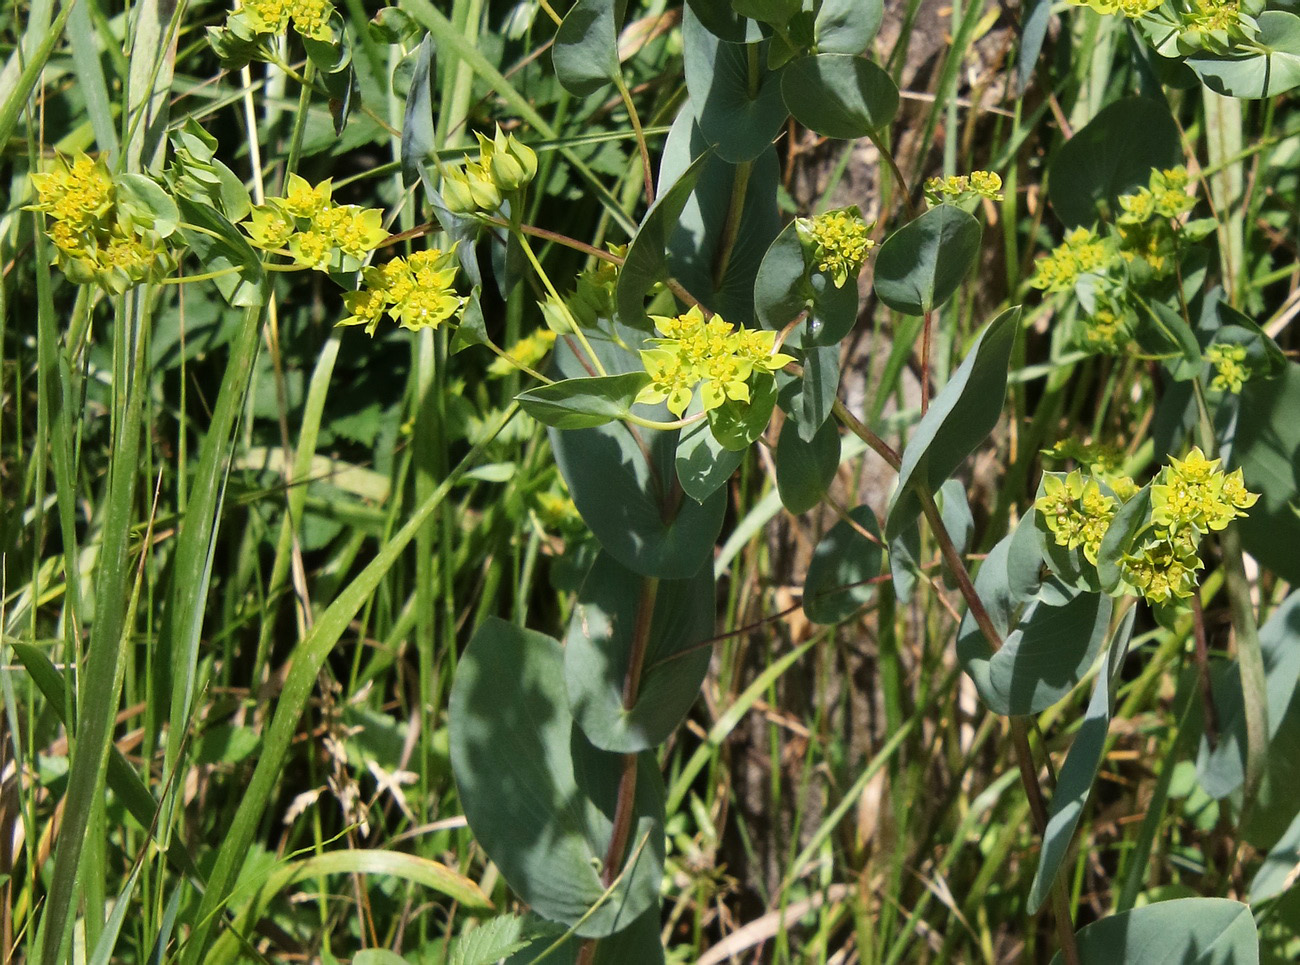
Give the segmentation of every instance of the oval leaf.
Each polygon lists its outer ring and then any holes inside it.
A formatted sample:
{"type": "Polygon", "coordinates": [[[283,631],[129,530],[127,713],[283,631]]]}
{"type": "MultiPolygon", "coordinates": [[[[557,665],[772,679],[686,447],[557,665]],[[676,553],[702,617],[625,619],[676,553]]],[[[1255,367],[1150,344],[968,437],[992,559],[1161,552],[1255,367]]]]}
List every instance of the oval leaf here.
{"type": "Polygon", "coordinates": [[[878,524],[871,507],[863,505],[850,510],[848,515],[857,525],[841,519],[818,543],[808,569],[803,596],[803,610],[810,621],[823,624],[842,623],[875,595],[875,585],[869,581],[880,575],[883,557],[878,524]],[[864,536],[860,529],[872,535],[874,540],[864,536]]]}
{"type": "Polygon", "coordinates": [[[779,71],[759,70],[758,90],[751,96],[749,51],[746,45],[724,42],[704,27],[687,6],[683,19],[683,51],[685,82],[696,113],[696,121],[707,142],[714,147],[719,157],[731,163],[751,161],[759,156],[778,135],[788,116],[781,94],[779,71]]]}
{"type": "Polygon", "coordinates": [[[1294,13],[1280,10],[1267,10],[1257,16],[1260,32],[1258,47],[1226,55],[1198,54],[1187,58],[1186,62],[1212,90],[1224,95],[1241,98],[1258,98],[1271,97],[1300,86],[1300,19],[1294,13]]]}
{"type": "MultiPolygon", "coordinates": [[[[987,707],[1001,715],[1027,715],[1041,712],[1064,698],[1085,675],[1106,635],[1113,604],[1110,597],[1092,593],[1077,593],[1057,584],[1045,584],[1038,598],[1029,604],[1010,631],[1005,633],[1002,647],[995,652],[969,612],[963,619],[957,643],[957,655],[987,707]]],[[[1001,559],[1001,580],[1006,583],[1005,554],[1001,559]]],[[[982,600],[986,592],[976,583],[982,600]]]]}
{"type": "Polygon", "coordinates": [[[790,513],[798,514],[806,512],[820,503],[837,471],[840,457],[840,437],[836,423],[826,422],[809,443],[799,437],[796,424],[788,423],[782,429],[775,452],[776,474],[777,484],[782,503],[790,513]]]}
{"type": "Polygon", "coordinates": [[[1115,212],[1118,196],[1148,184],[1152,168],[1165,169],[1181,163],[1183,158],[1178,128],[1163,101],[1135,97],[1120,100],[1103,109],[1059,149],[1049,168],[1049,196],[1055,212],[1067,226],[1090,225],[1098,220],[1100,204],[1115,212]]]}
{"type": "Polygon", "coordinates": [[[557,77],[564,89],[577,96],[586,96],[608,85],[620,72],[614,11],[614,0],[578,0],[565,16],[555,35],[552,58],[557,77]]]}
{"type": "MultiPolygon", "coordinates": [[[[715,438],[707,420],[702,420],[682,429],[676,455],[677,477],[685,493],[698,503],[702,503],[725,485],[744,458],[744,450],[727,449],[715,438]]],[[[700,411],[700,398],[696,396],[687,412],[688,416],[700,411]]]]}
{"type": "Polygon", "coordinates": [[[893,233],[882,245],[876,259],[874,275],[874,289],[880,300],[895,310],[913,315],[921,315],[941,305],[951,297],[974,264],[979,251],[981,231],[978,221],[970,214],[952,205],[938,205],[893,233]]]}
{"type": "Polygon", "coordinates": [[[622,767],[620,758],[591,748],[569,714],[561,646],[554,639],[490,617],[476,632],[460,661],[450,699],[450,754],[466,817],[478,841],[520,897],[545,917],[573,926],[580,936],[603,937],[624,928],[657,903],[663,865],[663,788],[654,758],[642,756],[637,773],[631,863],[606,900],[599,870],[611,835],[613,808],[622,767]]]}
{"type": "Polygon", "coordinates": [[[781,87],[787,109],[801,124],[822,135],[843,139],[864,137],[889,125],[897,112],[899,101],[898,89],[887,73],[868,59],[838,53],[823,53],[794,59],[784,70],[781,87]]]}
{"type": "Polygon", "coordinates": [[[646,372],[630,372],[620,375],[562,380],[528,390],[516,396],[524,411],[546,425],[559,429],[577,429],[594,427],[627,417],[637,394],[650,381],[646,372]]]}
{"type": "MultiPolygon", "coordinates": [[[[1246,904],[1226,899],[1197,897],[1158,902],[1105,918],[1083,928],[1078,934],[1078,946],[1082,965],[1257,965],[1259,958],[1258,936],[1252,912],[1246,904]]],[[[1064,957],[1058,952],[1051,965],[1060,965],[1064,957]]]]}
{"type": "Polygon", "coordinates": [[[575,718],[593,744],[608,751],[630,753],[653,748],[672,734],[694,701],[710,662],[711,648],[706,641],[714,636],[715,595],[712,568],[705,567],[691,580],[646,580],[604,553],[598,557],[580,591],[565,641],[564,661],[568,700],[575,718]],[[647,605],[653,611],[645,630],[643,665],[636,702],[628,709],[624,704],[624,684],[638,629],[643,625],[647,605]]]}

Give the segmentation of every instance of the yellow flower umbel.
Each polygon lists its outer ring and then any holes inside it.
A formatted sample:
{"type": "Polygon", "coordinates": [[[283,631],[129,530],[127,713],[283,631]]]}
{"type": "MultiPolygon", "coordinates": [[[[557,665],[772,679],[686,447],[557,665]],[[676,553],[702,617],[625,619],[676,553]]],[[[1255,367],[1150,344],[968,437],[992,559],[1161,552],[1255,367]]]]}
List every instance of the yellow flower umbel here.
{"type": "Polygon", "coordinates": [[[996,202],[1004,201],[1004,197],[1001,192],[1003,183],[1001,177],[993,172],[977,170],[968,175],[957,175],[945,177],[932,177],[925,183],[925,195],[930,204],[935,205],[942,203],[958,203],[975,198],[984,198],[996,202]]]}
{"type": "Polygon", "coordinates": [[[1220,459],[1208,460],[1199,447],[1194,447],[1184,460],[1171,458],[1170,465],[1161,470],[1151,486],[1152,509],[1150,518],[1157,525],[1171,532],[1192,530],[1199,534],[1224,529],[1232,519],[1247,515],[1245,511],[1257,501],[1258,496],[1245,489],[1240,468],[1229,475],[1218,469],[1220,459]]]}
{"type": "Polygon", "coordinates": [[[114,181],[104,163],[79,154],[72,162],[58,157],[53,171],[30,175],[38,200],[27,208],[47,214],[49,235],[55,246],[55,262],[70,280],[79,284],[96,284],[115,294],[147,281],[159,281],[175,269],[176,261],[165,240],[167,236],[154,228],[155,220],[150,211],[138,210],[128,195],[120,205],[114,181]]]}
{"type": "Polygon", "coordinates": [[[538,329],[531,334],[522,338],[513,345],[503,350],[509,358],[495,357],[489,365],[486,374],[491,378],[503,378],[519,370],[517,363],[530,368],[536,368],[552,349],[557,337],[556,333],[549,329],[538,329]]]}
{"type": "Polygon", "coordinates": [[[697,306],[675,317],[651,316],[662,337],[649,340],[656,348],[640,351],[642,361],[650,380],[637,396],[636,402],[650,404],[665,402],[672,413],[680,418],[691,404],[695,389],[699,388],[702,409],[707,412],[717,408],[727,401],[747,402],[751,399],[750,382],[755,375],[771,378],[772,373],[795,359],[776,350],[775,331],[740,329],[716,316],[707,320],[697,306]]]}
{"type": "Polygon", "coordinates": [[[1239,394],[1251,375],[1250,367],[1246,364],[1247,352],[1245,345],[1230,343],[1215,343],[1208,347],[1205,359],[1215,367],[1215,374],[1210,384],[1210,388],[1234,394],[1239,394]]]}
{"type": "Polygon", "coordinates": [[[405,258],[395,258],[381,267],[371,267],[363,270],[363,287],[359,291],[344,293],[344,299],[350,313],[339,325],[364,325],[367,333],[372,336],[385,313],[404,328],[414,331],[424,328],[437,328],[460,313],[466,301],[452,290],[457,270],[453,247],[447,253],[434,248],[414,253],[405,258]]]}
{"type": "Polygon", "coordinates": [[[1062,244],[1045,257],[1038,260],[1034,277],[1031,282],[1033,286],[1051,292],[1062,292],[1071,290],[1078,279],[1083,274],[1103,272],[1114,263],[1114,248],[1100,237],[1092,229],[1080,227],[1071,232],[1062,244]]]}
{"type": "Polygon", "coordinates": [[[389,238],[383,226],[383,213],[378,209],[364,209],[355,205],[335,205],[332,200],[332,185],[329,179],[314,186],[296,174],[290,174],[285,197],[267,198],[267,204],[253,207],[249,220],[242,225],[252,245],[263,250],[280,251],[286,248],[297,264],[320,271],[349,272],[359,270],[368,254],[389,238]]]}
{"type": "Polygon", "coordinates": [[[872,224],[866,223],[855,205],[822,214],[812,218],[796,219],[796,231],[817,270],[829,274],[837,288],[843,287],[850,276],[856,277],[861,270],[874,243],[868,236],[872,224]]]}
{"type": "Polygon", "coordinates": [[[1121,560],[1121,572],[1125,581],[1151,603],[1168,604],[1190,597],[1196,586],[1196,572],[1204,566],[1198,554],[1200,541],[1206,533],[1224,529],[1232,519],[1244,516],[1259,496],[1246,490],[1240,468],[1228,474],[1219,469],[1219,459],[1209,459],[1195,446],[1183,460],[1172,458],[1151,483],[1151,507],[1149,521],[1139,532],[1121,560]]]}
{"type": "Polygon", "coordinates": [[[1100,14],[1109,15],[1118,13],[1130,19],[1138,19],[1159,7],[1164,0],[1069,0],[1070,3],[1080,6],[1088,6],[1100,14]]]}
{"type": "Polygon", "coordinates": [[[1117,508],[1117,500],[1104,494],[1096,480],[1084,477],[1080,470],[1076,469],[1063,477],[1058,474],[1046,474],[1043,480],[1043,494],[1033,506],[1041,515],[1056,544],[1071,550],[1081,547],[1087,561],[1096,566],[1100,546],[1117,508]]]}
{"type": "Polygon", "coordinates": [[[329,0],[241,0],[240,4],[228,17],[226,27],[240,37],[251,35],[248,39],[264,39],[282,34],[291,22],[295,31],[302,36],[321,42],[331,42],[335,39],[333,28],[329,25],[336,9],[329,0]]]}

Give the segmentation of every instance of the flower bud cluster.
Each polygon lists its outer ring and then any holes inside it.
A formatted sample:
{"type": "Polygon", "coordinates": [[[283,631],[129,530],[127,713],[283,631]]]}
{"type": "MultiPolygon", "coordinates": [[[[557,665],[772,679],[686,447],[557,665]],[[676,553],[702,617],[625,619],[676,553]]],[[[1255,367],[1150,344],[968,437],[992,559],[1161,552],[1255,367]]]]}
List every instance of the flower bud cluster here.
{"type": "MultiPolygon", "coordinates": [[[[574,291],[562,300],[550,295],[539,305],[548,328],[558,334],[569,333],[574,321],[583,329],[595,328],[600,320],[614,318],[614,292],[618,275],[618,264],[601,260],[592,268],[580,272],[577,277],[574,291]]],[[[628,245],[608,245],[609,251],[620,258],[625,256],[628,245]]]]}
{"type": "Polygon", "coordinates": [[[249,222],[242,225],[252,245],[263,250],[276,251],[286,248],[297,264],[320,271],[351,272],[360,268],[366,256],[390,236],[383,226],[383,212],[378,209],[364,209],[356,205],[336,205],[331,201],[332,185],[330,178],[315,186],[295,174],[291,173],[285,197],[267,199],[267,204],[253,207],[249,222]]]}
{"type": "Polygon", "coordinates": [[[1215,372],[1210,384],[1210,388],[1234,394],[1240,393],[1245,383],[1251,376],[1251,370],[1246,361],[1247,351],[1245,345],[1223,342],[1213,344],[1207,349],[1205,357],[1207,362],[1214,366],[1215,372]]]}
{"type": "Polygon", "coordinates": [[[47,231],[56,248],[55,262],[70,280],[78,284],[96,284],[115,294],[145,282],[161,280],[173,271],[177,263],[165,239],[171,232],[156,231],[154,215],[120,192],[105,164],[81,154],[70,162],[61,157],[56,160],[54,170],[30,175],[38,200],[27,208],[45,213],[49,219],[47,231]]]}
{"type": "Polygon", "coordinates": [[[996,202],[1004,201],[1004,197],[1001,192],[1003,184],[1001,177],[993,172],[977,170],[968,175],[958,175],[943,177],[932,177],[925,183],[925,194],[928,201],[933,205],[958,202],[981,197],[996,202]]]}
{"type": "Polygon", "coordinates": [[[1196,583],[1195,572],[1205,566],[1198,554],[1200,541],[1206,533],[1224,529],[1232,519],[1248,515],[1245,511],[1257,501],[1258,495],[1246,489],[1240,468],[1228,474],[1218,468],[1220,460],[1207,458],[1199,447],[1194,447],[1184,460],[1172,458],[1151,483],[1151,508],[1149,522],[1140,530],[1122,559],[1121,568],[1125,580],[1150,602],[1167,603],[1192,596],[1196,583]]]}
{"type": "Polygon", "coordinates": [[[650,381],[635,398],[638,403],[655,404],[666,401],[670,411],[679,419],[690,405],[698,387],[703,410],[707,412],[720,406],[726,401],[747,402],[751,400],[750,383],[754,377],[771,379],[773,373],[795,359],[778,351],[773,331],[738,328],[715,315],[707,320],[698,306],[676,317],[651,316],[662,337],[646,340],[658,347],[639,352],[650,381]]]}
{"type": "Polygon", "coordinates": [[[430,249],[395,258],[381,266],[369,267],[362,272],[363,285],[358,291],[345,293],[343,297],[350,314],[339,325],[364,325],[367,333],[373,336],[381,319],[385,314],[404,328],[414,331],[424,328],[437,328],[461,312],[466,301],[453,290],[457,269],[453,245],[451,250],[430,249]]]}
{"type": "Polygon", "coordinates": [[[507,135],[498,127],[492,140],[476,132],[480,148],[479,157],[475,162],[467,156],[459,169],[449,169],[444,172],[442,187],[443,203],[454,214],[467,215],[496,212],[506,197],[523,189],[536,175],[538,163],[535,152],[511,135],[507,135]]]}
{"type": "Polygon", "coordinates": [[[795,223],[797,234],[816,269],[830,275],[837,288],[843,287],[850,276],[856,277],[864,264],[870,250],[876,244],[868,236],[874,224],[864,221],[856,205],[831,211],[813,217],[797,219],[795,223]]]}

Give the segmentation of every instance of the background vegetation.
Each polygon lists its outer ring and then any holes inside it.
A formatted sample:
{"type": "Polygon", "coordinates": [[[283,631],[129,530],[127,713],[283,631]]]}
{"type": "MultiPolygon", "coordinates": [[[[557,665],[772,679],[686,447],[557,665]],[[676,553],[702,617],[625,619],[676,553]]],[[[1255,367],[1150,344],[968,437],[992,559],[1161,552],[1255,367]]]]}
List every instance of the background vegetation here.
{"type": "MultiPolygon", "coordinates": [[[[333,183],[335,200],[383,209],[402,245],[430,230],[426,196],[401,178],[401,137],[425,33],[434,37],[431,149],[450,162],[500,125],[536,150],[539,168],[521,218],[597,247],[625,244],[645,211],[643,162],[627,108],[616,91],[576,97],[559,85],[547,48],[565,11],[534,0],[342,3],[357,85],[346,107],[293,81],[308,64],[295,33],[282,49],[287,63],[223,68],[204,28],[224,25],[230,9],[207,3],[30,0],[0,12],[0,170],[9,188],[0,221],[0,556],[3,560],[0,665],[0,961],[26,961],[70,919],[74,961],[350,961],[477,961],[456,936],[512,907],[512,895],[467,828],[450,767],[446,705],[466,640],[490,616],[561,637],[596,544],[577,515],[539,422],[502,416],[529,379],[485,349],[432,333],[335,327],[348,310],[324,273],[276,274],[268,313],[232,306],[215,283],[163,285],[146,328],[132,329],[131,299],[72,284],[54,269],[28,177],[58,155],[126,150],[147,168],[170,134],[206,132],[255,199],[281,193],[289,171],[333,183]],[[269,745],[285,755],[271,782],[249,779],[269,745]],[[81,743],[109,748],[106,768],[72,766],[81,743]],[[203,898],[212,878],[235,882],[218,908],[203,898]],[[161,128],[131,123],[146,102],[161,128]]],[[[1051,925],[1027,912],[1038,851],[1006,721],[982,709],[953,652],[961,608],[928,538],[919,548],[924,577],[904,604],[886,579],[869,603],[835,626],[810,624],[798,604],[812,549],[838,518],[832,505],[796,516],[781,508],[770,449],[753,446],[727,489],[727,541],[717,550],[718,633],[700,700],[659,754],[669,803],[661,933],[669,962],[1046,962],[1056,947],[1051,925]]],[[[988,319],[1010,304],[1026,305],[1005,409],[992,439],[964,468],[972,567],[1033,501],[1045,448],[1064,438],[1115,444],[1132,474],[1155,471],[1188,405],[1151,358],[1086,356],[1060,335],[1076,308],[1030,286],[1034,262],[1064,236],[1044,179],[1075,131],[1124,95],[1161,92],[1146,45],[1124,20],[1038,1],[1025,8],[916,2],[889,7],[873,53],[902,90],[902,108],[884,136],[914,201],[927,177],[986,169],[1001,174],[1006,201],[977,208],[985,232],[978,266],[935,319],[930,364],[942,386],[988,319]]],[[[1245,897],[1262,859],[1295,818],[1300,746],[1295,674],[1277,676],[1270,765],[1260,804],[1243,824],[1232,797],[1207,794],[1202,697],[1196,684],[1192,622],[1163,626],[1143,610],[1120,679],[1110,742],[1064,874],[1077,925],[1154,900],[1195,895],[1245,897]]],[[[1207,261],[1227,300],[1276,339],[1290,360],[1281,380],[1246,389],[1246,411],[1300,413],[1294,317],[1300,312],[1300,115],[1294,93],[1243,102],[1195,86],[1164,90],[1204,214],[1217,218],[1207,261]]],[[[829,141],[790,121],[778,135],[781,219],[856,203],[883,235],[904,220],[907,202],[870,141],[829,141]]],[[[842,348],[845,405],[900,450],[919,416],[919,319],[893,312],[873,296],[868,266],[856,328],[842,348]]],[[[654,161],[685,97],[680,4],[629,2],[618,53],[654,161]]],[[[1248,574],[1265,618],[1297,581],[1294,419],[1261,419],[1282,453],[1248,548],[1266,563],[1248,574]]],[[[484,330],[496,344],[541,365],[544,291],[532,275],[504,295],[488,281],[480,298],[484,330]]],[[[892,479],[873,455],[845,444],[830,501],[884,511],[892,479]]],[[[1289,962],[1300,953],[1300,893],[1292,887],[1257,914],[1264,957],[1289,962]]],[[[1090,697],[1083,686],[1036,721],[1034,747],[1060,765],[1090,697]]],[[[1224,573],[1213,558],[1201,581],[1206,645],[1225,668],[1230,647],[1224,573]]],[[[594,260],[538,237],[536,256],[560,288],[594,260]]],[[[218,270],[219,262],[185,256],[180,277],[218,270]]],[[[1114,148],[1141,161],[1146,130],[1114,148]]]]}

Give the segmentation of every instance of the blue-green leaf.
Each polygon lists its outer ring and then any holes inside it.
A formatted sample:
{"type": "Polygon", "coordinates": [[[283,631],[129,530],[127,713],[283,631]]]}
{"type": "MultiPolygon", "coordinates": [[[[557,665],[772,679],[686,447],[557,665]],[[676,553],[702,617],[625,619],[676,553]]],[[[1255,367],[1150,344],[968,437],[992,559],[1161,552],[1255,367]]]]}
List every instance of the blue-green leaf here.
{"type": "Polygon", "coordinates": [[[921,503],[915,491],[919,487],[933,494],[948,479],[970,452],[988,436],[1000,415],[1004,398],[1010,355],[1019,325],[1020,308],[1011,308],[997,316],[982,333],[947,385],[940,391],[917,427],[903,454],[896,492],[888,515],[886,534],[891,541],[921,514],[921,503]]]}
{"type": "Polygon", "coordinates": [[[951,297],[974,264],[979,251],[981,232],[978,221],[968,213],[953,205],[938,205],[902,227],[887,238],[876,257],[873,288],[880,300],[895,310],[914,315],[921,315],[941,305],[951,297]]]}
{"type": "Polygon", "coordinates": [[[574,717],[592,743],[605,750],[626,753],[651,749],[668,738],[694,702],[710,661],[716,609],[713,574],[707,566],[689,580],[651,581],[629,570],[606,553],[598,556],[580,591],[566,637],[564,657],[567,692],[574,717]],[[642,606],[651,607],[644,645],[643,667],[636,699],[631,707],[624,706],[624,684],[638,628],[642,626],[642,606]]]}
{"type": "MultiPolygon", "coordinates": [[[[1259,961],[1258,937],[1252,913],[1247,905],[1226,899],[1197,897],[1159,902],[1102,919],[1080,930],[1077,941],[1082,965],[1256,965],[1259,961]]],[[[1058,952],[1051,965],[1060,965],[1064,957],[1058,952]]]]}
{"type": "Polygon", "coordinates": [[[556,640],[491,617],[476,631],[460,661],[450,699],[451,759],[465,813],[475,837],[520,897],[541,915],[573,926],[580,936],[603,937],[626,927],[657,902],[663,864],[663,787],[653,755],[643,755],[638,766],[629,864],[607,899],[599,871],[609,843],[622,763],[621,757],[591,747],[568,711],[562,648],[556,640]]]}
{"type": "Polygon", "coordinates": [[[823,53],[798,58],[785,66],[781,86],[787,109],[800,123],[818,133],[832,138],[855,139],[883,129],[891,123],[898,109],[899,99],[898,90],[890,76],[878,66],[865,58],[837,53],[823,53]]]}
{"type": "Polygon", "coordinates": [[[556,34],[552,51],[552,58],[557,78],[566,90],[578,96],[590,95],[608,85],[619,74],[614,0],[578,0],[565,16],[556,34]]]}
{"type": "Polygon", "coordinates": [[[874,513],[869,506],[859,506],[849,511],[848,515],[855,523],[840,520],[818,543],[808,569],[804,587],[803,610],[810,621],[823,624],[841,623],[874,597],[876,589],[872,580],[881,573],[883,553],[878,524],[874,513]],[[860,529],[870,534],[872,539],[863,534],[860,529]]]}

